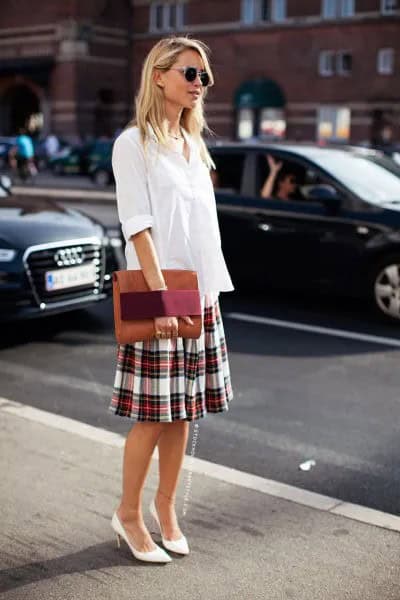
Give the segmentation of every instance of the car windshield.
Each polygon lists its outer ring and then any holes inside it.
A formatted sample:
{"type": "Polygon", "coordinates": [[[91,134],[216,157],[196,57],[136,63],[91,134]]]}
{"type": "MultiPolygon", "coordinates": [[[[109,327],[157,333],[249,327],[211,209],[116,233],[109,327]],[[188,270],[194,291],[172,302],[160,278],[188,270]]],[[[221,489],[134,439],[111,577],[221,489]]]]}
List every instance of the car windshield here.
{"type": "Polygon", "coordinates": [[[312,157],[314,162],[331,174],[355,193],[365,200],[375,204],[381,204],[393,202],[400,203],[400,177],[382,166],[373,162],[362,156],[356,156],[341,151],[331,150],[331,151],[315,153],[312,157]]]}

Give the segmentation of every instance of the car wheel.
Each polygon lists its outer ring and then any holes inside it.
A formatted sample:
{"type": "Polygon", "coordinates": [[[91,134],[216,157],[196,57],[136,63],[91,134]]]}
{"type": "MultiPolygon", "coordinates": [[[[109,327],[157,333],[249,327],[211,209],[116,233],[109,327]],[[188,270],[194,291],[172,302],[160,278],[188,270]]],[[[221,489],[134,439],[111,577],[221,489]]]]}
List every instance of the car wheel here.
{"type": "Polygon", "coordinates": [[[379,312],[386,317],[400,322],[400,255],[388,257],[376,264],[372,276],[372,286],[374,303],[379,312]]]}
{"type": "Polygon", "coordinates": [[[109,175],[107,171],[102,169],[97,171],[93,174],[93,179],[96,184],[100,186],[104,186],[108,185],[109,181],[109,175]]]}

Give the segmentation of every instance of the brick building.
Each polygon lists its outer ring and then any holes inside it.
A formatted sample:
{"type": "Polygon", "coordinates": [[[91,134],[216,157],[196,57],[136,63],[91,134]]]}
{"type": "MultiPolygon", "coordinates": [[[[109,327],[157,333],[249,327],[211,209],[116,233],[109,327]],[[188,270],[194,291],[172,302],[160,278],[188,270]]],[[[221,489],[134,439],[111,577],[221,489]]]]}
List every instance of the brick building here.
{"type": "Polygon", "coordinates": [[[112,134],[119,125],[125,122],[132,101],[131,86],[127,85],[132,71],[131,62],[133,57],[131,28],[133,21],[133,8],[130,0],[81,0],[66,0],[62,2],[45,0],[33,4],[27,0],[3,0],[0,9],[0,134],[7,135],[14,133],[17,127],[31,113],[38,115],[43,124],[43,133],[51,131],[72,139],[89,134],[112,134]]]}
{"type": "Polygon", "coordinates": [[[27,111],[43,115],[43,129],[71,137],[88,134],[111,134],[130,117],[143,59],[156,40],[172,33],[189,34],[204,41],[211,48],[216,84],[209,92],[207,102],[207,121],[217,135],[230,138],[245,138],[253,136],[270,136],[303,139],[376,140],[391,131],[397,140],[400,136],[400,0],[188,0],[156,2],[147,0],[71,0],[61,3],[43,2],[34,15],[27,0],[4,0],[0,9],[0,133],[10,133],[27,111]]]}

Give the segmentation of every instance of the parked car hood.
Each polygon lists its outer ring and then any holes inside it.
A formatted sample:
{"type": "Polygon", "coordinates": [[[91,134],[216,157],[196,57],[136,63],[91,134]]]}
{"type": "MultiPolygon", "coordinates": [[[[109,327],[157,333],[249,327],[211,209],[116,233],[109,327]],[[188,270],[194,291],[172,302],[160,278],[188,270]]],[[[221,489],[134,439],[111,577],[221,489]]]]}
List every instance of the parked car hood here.
{"type": "Polygon", "coordinates": [[[0,198],[0,240],[13,248],[25,248],[31,245],[86,237],[103,236],[103,227],[92,218],[76,210],[62,207],[53,200],[38,196],[23,197],[15,195],[0,198]]]}

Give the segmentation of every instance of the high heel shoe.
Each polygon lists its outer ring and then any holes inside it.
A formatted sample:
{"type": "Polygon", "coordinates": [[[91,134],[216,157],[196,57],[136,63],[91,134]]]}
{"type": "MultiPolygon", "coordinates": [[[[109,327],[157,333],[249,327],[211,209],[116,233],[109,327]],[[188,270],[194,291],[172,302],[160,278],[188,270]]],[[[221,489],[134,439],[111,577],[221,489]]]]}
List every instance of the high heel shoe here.
{"type": "Polygon", "coordinates": [[[149,509],[151,514],[155,520],[159,528],[162,540],[163,545],[169,550],[176,553],[185,555],[189,554],[189,549],[186,537],[183,534],[178,540],[168,540],[163,537],[162,531],[156,508],[154,498],[150,504],[149,509]]]}
{"type": "Polygon", "coordinates": [[[137,550],[130,542],[128,538],[127,534],[120,521],[118,517],[116,512],[114,512],[111,522],[111,525],[117,536],[117,540],[118,548],[120,548],[120,539],[121,537],[125,540],[129,547],[135,557],[139,560],[150,562],[171,562],[172,558],[161,547],[156,544],[156,549],[151,551],[143,552],[137,550]]]}

